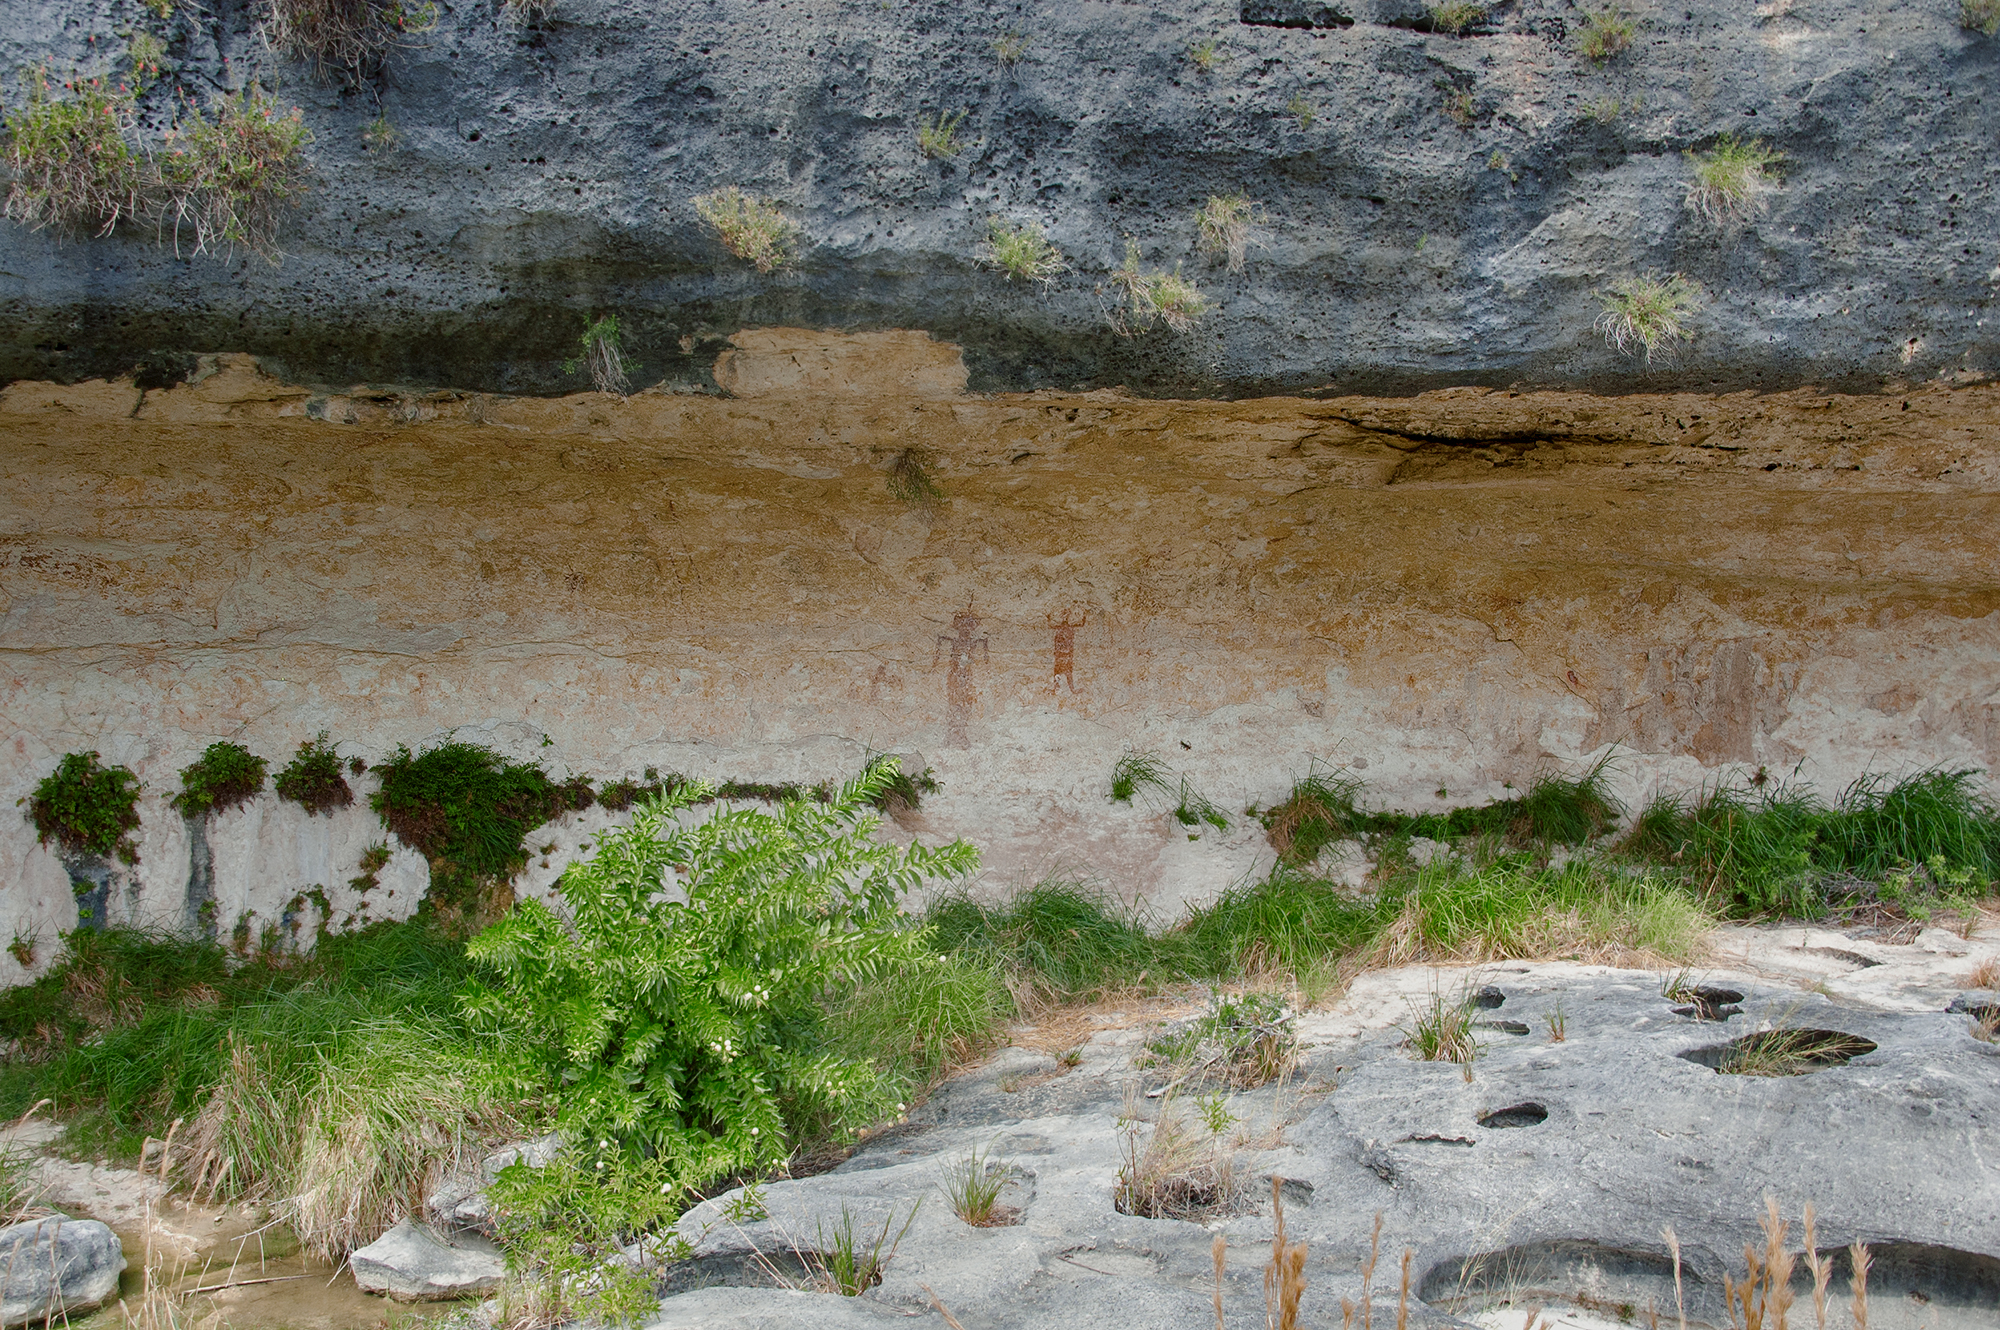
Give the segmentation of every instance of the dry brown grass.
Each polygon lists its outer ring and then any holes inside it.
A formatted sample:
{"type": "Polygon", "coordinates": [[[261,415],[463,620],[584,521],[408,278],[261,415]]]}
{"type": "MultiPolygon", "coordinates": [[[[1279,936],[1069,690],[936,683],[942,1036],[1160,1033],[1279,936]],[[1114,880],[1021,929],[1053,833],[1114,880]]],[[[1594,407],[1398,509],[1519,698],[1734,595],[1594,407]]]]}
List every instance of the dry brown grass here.
{"type": "Polygon", "coordinates": [[[2000,990],[2000,958],[1989,957],[1978,963],[1967,977],[1967,986],[1974,988],[2000,990]]]}
{"type": "Polygon", "coordinates": [[[1166,1218],[1198,1221],[1232,1212],[1235,1204],[1234,1151],[1216,1134],[1205,1139],[1171,1092],[1162,1100],[1150,1134],[1140,1118],[1136,1083],[1128,1084],[1126,1107],[1120,1118],[1119,1145],[1121,1160],[1113,1203],[1122,1214],[1158,1219],[1166,1218]]]}

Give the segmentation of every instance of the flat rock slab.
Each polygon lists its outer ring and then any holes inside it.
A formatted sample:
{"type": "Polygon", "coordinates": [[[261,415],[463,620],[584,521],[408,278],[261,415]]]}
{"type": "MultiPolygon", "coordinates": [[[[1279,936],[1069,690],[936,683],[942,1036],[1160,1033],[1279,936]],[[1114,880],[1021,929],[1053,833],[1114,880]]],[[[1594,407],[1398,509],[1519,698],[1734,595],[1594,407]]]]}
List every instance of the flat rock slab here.
{"type": "Polygon", "coordinates": [[[382,1294],[401,1301],[444,1300],[483,1294],[498,1289],[506,1272],[502,1257],[487,1244],[469,1239],[458,1245],[447,1244],[426,1228],[406,1219],[367,1247],[354,1251],[349,1264],[359,1287],[366,1292],[382,1294]]]}
{"type": "Polygon", "coordinates": [[[98,1306],[115,1295],[126,1263],[118,1236],[106,1225],[97,1221],[52,1217],[16,1224],[0,1230],[0,1325],[9,1327],[40,1322],[98,1306]]]}

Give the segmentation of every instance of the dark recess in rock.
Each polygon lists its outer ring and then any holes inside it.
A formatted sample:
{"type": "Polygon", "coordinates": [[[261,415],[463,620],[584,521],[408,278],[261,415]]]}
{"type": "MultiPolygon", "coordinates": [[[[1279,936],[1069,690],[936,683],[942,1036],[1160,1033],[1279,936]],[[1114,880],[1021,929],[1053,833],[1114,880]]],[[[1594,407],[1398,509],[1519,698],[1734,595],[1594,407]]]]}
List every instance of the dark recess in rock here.
{"type": "Polygon", "coordinates": [[[1492,1129],[1505,1129],[1526,1127],[1539,1125],[1548,1119],[1548,1111],[1544,1105],[1534,1102],[1525,1102],[1482,1114],[1476,1120],[1481,1127],[1492,1129]]]}

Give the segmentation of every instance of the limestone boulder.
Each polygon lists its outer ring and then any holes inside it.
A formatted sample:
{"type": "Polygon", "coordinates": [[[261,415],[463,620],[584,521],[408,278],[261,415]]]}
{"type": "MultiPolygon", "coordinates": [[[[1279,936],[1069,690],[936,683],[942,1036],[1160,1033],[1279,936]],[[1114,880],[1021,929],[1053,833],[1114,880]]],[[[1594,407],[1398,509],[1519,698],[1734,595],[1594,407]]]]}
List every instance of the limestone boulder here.
{"type": "Polygon", "coordinates": [[[100,1305],[116,1294],[120,1275],[127,1266],[118,1237],[106,1224],[92,1220],[74,1220],[57,1216],[14,1224],[0,1232],[0,1326],[13,1327],[71,1315],[100,1305]]]}
{"type": "Polygon", "coordinates": [[[490,1244],[471,1236],[449,1243],[425,1227],[406,1219],[367,1247],[354,1251],[349,1263],[357,1284],[365,1292],[384,1294],[399,1301],[437,1301],[479,1295],[498,1289],[506,1272],[503,1258],[490,1244]]]}

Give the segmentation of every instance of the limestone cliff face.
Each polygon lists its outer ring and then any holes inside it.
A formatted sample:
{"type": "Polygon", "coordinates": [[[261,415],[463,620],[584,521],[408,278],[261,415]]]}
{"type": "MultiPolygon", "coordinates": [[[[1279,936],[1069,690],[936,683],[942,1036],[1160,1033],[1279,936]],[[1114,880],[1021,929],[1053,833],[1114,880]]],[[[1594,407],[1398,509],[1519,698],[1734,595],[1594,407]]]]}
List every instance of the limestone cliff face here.
{"type": "Polygon", "coordinates": [[[17,0],[0,19],[0,66],[126,77],[123,34],[138,27],[167,39],[168,76],[142,106],[154,142],[178,100],[259,79],[304,109],[321,186],[286,222],[284,263],[176,257],[147,224],[74,244],[0,224],[0,379],[182,378],[198,352],[254,352],[290,382],[554,394],[582,386],[563,371],[588,315],[619,315],[638,380],[715,391],[710,366],[731,333],[761,326],[927,330],[962,347],[974,391],[1115,388],[1159,396],[1394,393],[1467,384],[1705,391],[1821,385],[1864,389],[2000,369],[1993,301],[2000,251],[1992,158],[2000,43],[1957,27],[1958,0],[1640,4],[1633,47],[1599,65],[1578,54],[1581,9],[1567,0],[1503,0],[1464,38],[1431,33],[1418,0],[1225,0],[977,6],[916,0],[560,0],[550,21],[516,25],[490,0],[442,0],[438,23],[356,88],[320,82],[259,43],[254,0],[206,0],[164,23],[130,0],[17,0]],[[1687,273],[1710,293],[1685,356],[1644,370],[1592,333],[1600,286],[1650,271],[1687,273]],[[1732,232],[1703,223],[1683,206],[1690,150],[1727,132],[1761,140],[1784,157],[1769,213],[1732,232]],[[694,197],[729,185],[776,199],[803,230],[800,265],[769,277],[728,256],[695,217],[694,197]],[[1151,269],[1181,268],[1215,304],[1194,332],[1119,336],[1105,315],[1128,236],[1151,269]],[[991,215],[1045,226],[1072,266],[1045,291],[977,266],[991,215]],[[1246,268],[1230,274],[1198,251],[1192,209],[1234,193],[1261,205],[1246,268]],[[919,152],[918,126],[963,111],[964,152],[941,162],[919,152]],[[379,113],[400,136],[394,151],[369,149],[362,131],[379,113]],[[1018,63],[1002,66],[993,43],[1012,32],[1025,42],[1018,63]],[[1212,42],[1205,72],[1189,50],[1212,42]]]}
{"type": "MultiPolygon", "coordinates": [[[[1832,788],[1862,772],[2000,762],[1999,390],[1932,388],[1895,396],[1518,393],[1463,389],[1412,397],[1164,403],[1102,393],[969,396],[957,350],[917,334],[845,336],[766,328],[727,353],[717,372],[737,396],[332,396],[265,375],[247,357],[210,357],[182,387],[19,382],[0,396],[1,801],[21,797],[63,751],[94,746],[147,781],[139,876],[119,899],[141,915],[181,909],[190,853],[162,799],[204,743],[227,736],[277,759],[319,728],[369,758],[454,731],[598,779],[660,769],[742,780],[846,776],[872,751],[905,754],[944,783],[904,831],[977,838],[997,886],[1062,869],[1090,872],[1167,912],[1269,859],[1245,825],[1194,840],[1157,810],[1108,803],[1109,767],[1125,749],[1156,750],[1228,812],[1277,799],[1314,758],[1361,775],[1373,800],[1409,807],[1476,801],[1613,750],[1628,797],[1763,767],[1832,788]],[[927,513],[890,492],[896,465],[922,464],[945,497],[927,513]]],[[[269,795],[214,833],[215,892],[224,914],[343,881],[374,830],[359,810],[309,844],[269,795]]],[[[22,823],[0,835],[0,879],[44,893],[44,931],[67,903],[59,869],[22,823]]],[[[522,881],[538,891],[602,813],[551,830],[559,851],[522,881]]]]}

